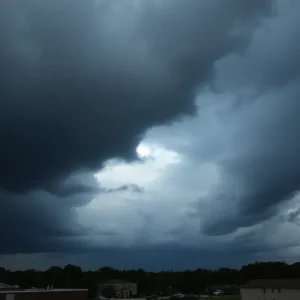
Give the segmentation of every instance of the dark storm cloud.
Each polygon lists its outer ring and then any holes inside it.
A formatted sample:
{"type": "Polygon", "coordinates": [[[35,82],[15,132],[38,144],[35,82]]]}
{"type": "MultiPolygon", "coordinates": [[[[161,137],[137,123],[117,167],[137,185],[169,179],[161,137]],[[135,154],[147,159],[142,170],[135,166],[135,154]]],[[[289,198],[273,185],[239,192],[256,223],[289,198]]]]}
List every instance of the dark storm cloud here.
{"type": "Polygon", "coordinates": [[[82,202],[86,202],[90,201],[90,194],[88,197],[83,195],[62,198],[58,198],[46,192],[40,191],[32,192],[25,195],[17,195],[10,193],[0,191],[0,226],[5,229],[1,235],[2,240],[0,250],[0,254],[11,253],[65,252],[73,253],[81,252],[92,246],[89,243],[85,238],[91,234],[94,234],[99,237],[115,235],[116,233],[110,230],[96,230],[80,224],[77,217],[76,208],[82,205],[82,202]]]}
{"type": "MultiPolygon", "coordinates": [[[[224,235],[243,227],[251,226],[269,219],[275,216],[282,204],[293,198],[300,188],[300,161],[299,156],[300,146],[298,130],[300,126],[299,116],[300,106],[299,102],[300,90],[300,60],[299,49],[300,45],[296,28],[300,26],[298,15],[300,4],[296,1],[283,1],[279,0],[274,7],[276,13],[274,17],[264,19],[262,27],[255,32],[251,45],[243,55],[234,54],[220,60],[216,65],[215,85],[220,93],[226,93],[232,97],[225,111],[220,110],[219,115],[216,121],[223,125],[222,134],[218,139],[224,142],[212,145],[220,151],[219,157],[213,157],[214,161],[220,167],[221,175],[218,182],[207,195],[198,200],[198,219],[200,214],[202,231],[209,235],[224,235]]],[[[293,213],[289,216],[293,220],[293,213]]],[[[209,148],[209,143],[204,148],[209,148]]]]}
{"type": "Polygon", "coordinates": [[[38,1],[34,0],[4,1],[0,5],[1,17],[0,36],[1,40],[0,121],[1,146],[0,151],[0,184],[4,189],[21,192],[34,188],[53,187],[72,171],[79,169],[97,170],[106,159],[113,157],[134,158],[135,148],[144,131],[151,126],[169,121],[181,114],[194,112],[193,98],[197,87],[206,82],[211,76],[214,62],[227,54],[239,51],[247,45],[253,28],[261,16],[267,13],[273,1],[233,1],[189,1],[188,5],[180,1],[165,1],[140,4],[136,11],[132,6],[135,2],[98,1],[38,1]],[[120,5],[121,14],[117,9],[120,5]]]}
{"type": "Polygon", "coordinates": [[[123,185],[114,189],[107,189],[104,191],[108,193],[119,192],[130,191],[134,193],[144,193],[145,191],[146,190],[142,187],[136,184],[127,184],[123,185]]]}
{"type": "Polygon", "coordinates": [[[298,130],[300,126],[299,116],[300,106],[299,98],[300,92],[300,83],[297,79],[286,86],[277,88],[265,93],[254,101],[240,108],[231,115],[234,124],[238,125],[232,138],[230,150],[220,163],[221,175],[219,182],[206,197],[200,199],[198,203],[198,210],[203,214],[202,229],[208,235],[221,235],[229,233],[240,227],[246,227],[254,225],[270,218],[277,214],[279,204],[292,199],[300,189],[300,161],[299,157],[300,145],[298,130]],[[210,217],[205,217],[205,211],[210,217]]]}
{"type": "Polygon", "coordinates": [[[286,222],[289,222],[294,223],[298,225],[300,225],[300,207],[299,207],[295,210],[291,211],[286,214],[287,215],[282,216],[282,220],[286,222]]]}
{"type": "MultiPolygon", "coordinates": [[[[74,196],[82,194],[90,194],[91,196],[104,191],[104,188],[100,187],[99,183],[93,174],[87,173],[73,173],[72,175],[60,181],[53,182],[47,186],[47,191],[52,194],[61,197],[67,197],[74,196]]],[[[83,205],[85,204],[83,201],[83,205]]]]}
{"type": "Polygon", "coordinates": [[[137,269],[141,268],[147,271],[154,272],[165,270],[182,270],[202,268],[217,269],[221,267],[240,267],[244,264],[256,261],[258,257],[251,253],[239,252],[234,249],[230,252],[222,251],[220,253],[219,249],[209,250],[203,250],[192,247],[187,247],[175,245],[159,245],[153,246],[129,248],[103,247],[94,252],[78,253],[72,254],[59,253],[35,255],[31,262],[26,264],[28,258],[21,255],[13,258],[9,257],[0,257],[0,264],[4,265],[8,268],[15,269],[19,269],[22,265],[24,269],[33,268],[45,270],[51,265],[59,265],[64,266],[69,263],[79,265],[85,270],[96,270],[106,265],[119,269],[137,269]]]}
{"type": "Polygon", "coordinates": [[[66,244],[58,243],[55,239],[62,236],[69,237],[75,237],[85,233],[84,228],[78,225],[74,222],[75,216],[71,208],[75,205],[69,201],[62,202],[45,192],[37,192],[21,196],[1,191],[0,192],[0,226],[5,229],[1,235],[3,240],[0,249],[1,253],[27,253],[49,251],[57,252],[58,251],[64,251],[68,248],[66,244]]]}
{"type": "Polygon", "coordinates": [[[0,190],[0,226],[7,229],[2,233],[2,241],[0,249],[0,254],[7,253],[69,252],[71,253],[82,252],[88,248],[92,248],[93,237],[90,242],[85,239],[92,234],[96,237],[117,235],[114,230],[100,229],[91,228],[78,222],[77,209],[88,204],[96,195],[101,194],[119,193],[129,191],[136,193],[140,193],[145,192],[143,188],[135,184],[127,184],[114,189],[109,189],[99,186],[94,176],[90,174],[77,174],[65,179],[61,186],[52,188],[54,192],[41,190],[19,194],[11,193],[6,191],[0,190]]]}
{"type": "MultiPolygon", "coordinates": [[[[134,193],[142,193],[146,190],[144,188],[136,184],[125,184],[115,188],[108,188],[101,186],[94,176],[91,174],[84,174],[78,173],[80,174],[73,175],[62,181],[53,183],[47,187],[47,191],[54,195],[61,197],[69,197],[78,195],[83,194],[88,194],[92,196],[98,194],[107,194],[121,192],[130,191],[134,193]]],[[[83,201],[81,205],[86,205],[83,201]]]]}
{"type": "MultiPolygon", "coordinates": [[[[179,0],[146,2],[123,1],[41,0],[1,0],[0,5],[0,155],[0,226],[8,229],[3,235],[1,253],[67,252],[89,248],[89,243],[82,244],[82,237],[88,234],[89,230],[78,223],[76,208],[87,204],[96,193],[122,191],[130,189],[136,192],[143,192],[141,187],[130,185],[111,190],[100,187],[92,180],[69,180],[70,174],[98,170],[106,160],[115,157],[135,159],[135,149],[146,129],[154,125],[170,122],[181,115],[195,113],[194,96],[199,88],[211,81],[215,62],[225,56],[245,50],[251,41],[252,33],[262,17],[270,13],[272,1],[253,0],[207,1],[191,0],[187,3],[179,0]]],[[[103,231],[98,234],[115,234],[103,231]]]]}
{"type": "MultiPolygon", "coordinates": [[[[216,249],[204,250],[195,247],[191,247],[169,244],[171,245],[160,245],[135,247],[129,249],[115,248],[101,249],[98,255],[90,261],[85,260],[87,267],[95,268],[95,265],[101,266],[105,265],[109,265],[116,268],[132,269],[133,268],[142,268],[150,271],[173,270],[178,270],[202,268],[238,267],[245,263],[254,261],[256,257],[251,253],[237,251],[233,248],[228,251],[221,251],[217,247],[216,249]]],[[[94,257],[92,253],[90,257],[94,257]]]]}
{"type": "Polygon", "coordinates": [[[274,8],[275,14],[273,18],[265,19],[261,30],[258,30],[254,35],[252,44],[247,51],[246,55],[241,55],[237,54],[231,55],[217,64],[218,76],[220,79],[219,85],[228,90],[234,90],[246,86],[252,86],[256,92],[264,92],[270,87],[287,85],[296,78],[299,78],[300,68],[300,58],[299,54],[300,48],[300,43],[297,38],[298,34],[298,29],[300,25],[298,15],[300,5],[298,1],[289,1],[279,0],[275,2],[274,8]],[[230,74],[227,73],[230,68],[230,74]]]}

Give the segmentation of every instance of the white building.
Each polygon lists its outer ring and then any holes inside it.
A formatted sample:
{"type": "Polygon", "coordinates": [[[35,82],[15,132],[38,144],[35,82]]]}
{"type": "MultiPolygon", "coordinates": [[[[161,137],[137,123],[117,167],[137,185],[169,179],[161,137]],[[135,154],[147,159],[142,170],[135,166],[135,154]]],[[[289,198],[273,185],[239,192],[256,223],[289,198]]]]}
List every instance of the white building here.
{"type": "Polygon", "coordinates": [[[0,282],[0,290],[3,289],[12,289],[19,288],[19,286],[13,286],[6,284],[0,282]]]}
{"type": "Polygon", "coordinates": [[[300,279],[261,279],[257,280],[253,280],[247,283],[240,287],[241,294],[242,300],[300,300],[300,279]]]}

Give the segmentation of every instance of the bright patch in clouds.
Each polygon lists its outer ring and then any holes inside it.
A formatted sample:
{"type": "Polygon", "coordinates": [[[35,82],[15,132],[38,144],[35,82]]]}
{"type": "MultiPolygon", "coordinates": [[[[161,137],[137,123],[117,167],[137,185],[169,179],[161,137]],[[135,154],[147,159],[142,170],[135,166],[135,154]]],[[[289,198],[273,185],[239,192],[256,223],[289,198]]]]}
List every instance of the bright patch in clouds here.
{"type": "Polygon", "coordinates": [[[81,224],[90,224],[89,226],[99,231],[116,232],[116,235],[97,235],[95,243],[113,244],[122,242],[122,245],[135,244],[139,243],[147,237],[148,242],[154,243],[159,240],[164,241],[171,237],[166,233],[173,228],[177,218],[187,204],[188,198],[183,199],[178,192],[179,197],[171,196],[172,185],[168,181],[171,172],[175,169],[181,168],[181,156],[176,152],[157,144],[147,143],[146,139],[136,149],[137,153],[142,160],[131,163],[127,163],[123,161],[113,160],[108,161],[104,169],[95,175],[101,186],[113,189],[125,185],[132,184],[136,184],[145,189],[145,193],[135,193],[129,190],[125,191],[121,191],[109,194],[100,194],[96,197],[89,204],[78,212],[81,224]]]}
{"type": "Polygon", "coordinates": [[[122,161],[111,160],[107,162],[106,167],[99,173],[95,175],[101,185],[110,188],[115,188],[121,185],[135,183],[144,187],[148,186],[149,187],[155,184],[163,175],[164,170],[173,165],[181,163],[179,154],[162,146],[154,145],[149,145],[145,143],[141,143],[136,150],[140,158],[144,158],[144,162],[136,162],[129,164],[122,161]]]}
{"type": "Polygon", "coordinates": [[[145,145],[141,144],[137,147],[136,151],[139,157],[142,158],[146,158],[150,156],[151,154],[151,150],[145,145]]]}
{"type": "MultiPolygon", "coordinates": [[[[198,197],[208,192],[211,186],[218,178],[218,169],[215,164],[202,162],[196,163],[190,160],[185,154],[170,147],[168,142],[163,146],[163,139],[158,139],[154,130],[148,132],[147,137],[140,143],[136,149],[137,154],[141,160],[130,163],[114,159],[107,162],[104,168],[95,175],[101,186],[110,189],[116,189],[121,186],[135,184],[143,188],[145,192],[141,193],[135,193],[130,190],[124,190],[108,194],[100,194],[91,202],[79,212],[81,222],[100,231],[115,232],[115,235],[98,235],[94,238],[95,243],[129,245],[143,243],[153,243],[170,240],[179,241],[183,238],[187,244],[186,228],[189,233],[189,239],[191,243],[197,243],[198,229],[200,225],[198,218],[187,218],[191,209],[191,203],[195,202],[198,197]]],[[[172,135],[173,126],[171,126],[165,136],[172,135]]],[[[187,133],[184,140],[190,143],[190,138],[187,133]]]]}
{"type": "MultiPolygon", "coordinates": [[[[85,207],[78,212],[82,224],[87,224],[97,232],[93,241],[102,245],[120,245],[127,246],[141,244],[152,244],[161,241],[165,242],[169,241],[189,243],[198,245],[200,237],[199,233],[200,223],[198,217],[192,217],[194,203],[202,196],[206,195],[219,177],[219,169],[216,163],[191,159],[192,153],[186,154],[181,147],[177,147],[168,137],[172,137],[177,129],[178,123],[169,127],[158,127],[148,131],[145,139],[135,149],[140,160],[130,163],[115,159],[107,161],[104,168],[95,175],[101,187],[109,189],[117,189],[122,186],[133,184],[140,186],[145,192],[137,193],[131,190],[120,190],[109,194],[101,193],[97,196],[85,207]],[[101,235],[101,232],[115,232],[115,235],[101,235]]],[[[207,136],[206,131],[216,122],[216,118],[207,118],[206,126],[202,126],[194,119],[183,122],[186,131],[182,140],[186,145],[191,145],[195,135],[207,136]]],[[[203,152],[207,139],[200,141],[196,152],[203,152]]]]}

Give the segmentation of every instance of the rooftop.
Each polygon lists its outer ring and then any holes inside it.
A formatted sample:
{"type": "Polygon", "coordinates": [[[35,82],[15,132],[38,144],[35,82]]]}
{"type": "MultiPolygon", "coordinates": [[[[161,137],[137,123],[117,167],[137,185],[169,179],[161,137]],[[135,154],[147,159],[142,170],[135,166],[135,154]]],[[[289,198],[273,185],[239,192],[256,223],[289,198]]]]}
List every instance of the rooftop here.
{"type": "Polygon", "coordinates": [[[45,292],[49,293],[58,292],[78,292],[89,291],[86,289],[53,289],[49,290],[43,289],[32,289],[18,290],[10,289],[12,290],[8,290],[2,291],[0,289],[0,294],[2,293],[6,293],[13,292],[14,294],[17,293],[34,293],[45,292]]]}
{"type": "Polygon", "coordinates": [[[282,289],[300,289],[300,278],[294,279],[296,278],[292,279],[258,279],[250,281],[245,284],[240,287],[242,288],[255,288],[282,289]]]}
{"type": "Polygon", "coordinates": [[[19,286],[13,286],[0,282],[0,290],[3,289],[12,288],[10,289],[19,288],[19,286]]]}
{"type": "Polygon", "coordinates": [[[134,282],[130,282],[126,280],[122,279],[113,279],[105,282],[99,283],[103,285],[104,284],[135,284],[134,282]]]}

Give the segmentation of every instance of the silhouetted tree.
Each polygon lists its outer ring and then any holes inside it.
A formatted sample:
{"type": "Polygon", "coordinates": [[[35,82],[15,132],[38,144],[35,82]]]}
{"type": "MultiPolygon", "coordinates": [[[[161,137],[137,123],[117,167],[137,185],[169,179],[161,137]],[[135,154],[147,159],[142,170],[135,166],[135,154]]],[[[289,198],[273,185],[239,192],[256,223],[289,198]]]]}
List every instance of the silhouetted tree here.
{"type": "Polygon", "coordinates": [[[35,270],[13,271],[0,267],[0,281],[12,285],[18,285],[22,288],[31,288],[29,287],[44,288],[52,284],[56,288],[85,288],[89,289],[91,297],[97,295],[97,285],[110,279],[121,278],[138,284],[138,290],[139,294],[144,295],[156,293],[162,293],[166,294],[178,292],[189,293],[196,293],[203,292],[205,288],[211,285],[222,284],[234,284],[238,285],[252,279],[263,278],[300,278],[300,263],[295,263],[290,265],[284,262],[258,262],[244,266],[240,269],[222,268],[218,270],[197,269],[178,272],[170,271],[156,272],[147,272],[141,269],[135,270],[118,270],[108,266],[102,267],[96,271],[89,271],[83,272],[79,266],[68,264],[64,268],[57,266],[53,266],[44,272],[35,270]]]}

